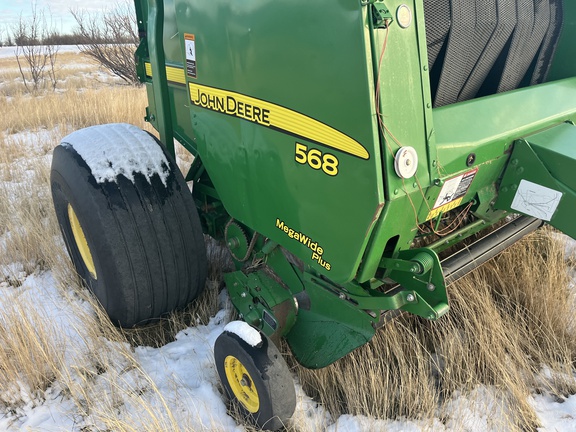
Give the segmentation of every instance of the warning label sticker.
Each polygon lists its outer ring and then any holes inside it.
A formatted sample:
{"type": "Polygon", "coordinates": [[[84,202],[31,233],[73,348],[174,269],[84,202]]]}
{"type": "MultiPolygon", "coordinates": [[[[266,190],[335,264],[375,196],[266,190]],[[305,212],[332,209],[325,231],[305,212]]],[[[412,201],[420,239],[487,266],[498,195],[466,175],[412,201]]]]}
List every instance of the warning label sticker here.
{"type": "Polygon", "coordinates": [[[520,183],[511,206],[512,209],[520,212],[549,222],[554,215],[563,195],[561,192],[546,187],[523,179],[520,183]]]}
{"type": "Polygon", "coordinates": [[[187,75],[193,78],[197,78],[196,50],[195,41],[195,35],[191,34],[184,34],[185,45],[186,55],[186,67],[187,75]]]}
{"type": "Polygon", "coordinates": [[[460,206],[464,197],[468,191],[478,170],[477,168],[468,172],[452,178],[446,181],[445,182],[435,203],[433,208],[429,213],[426,220],[436,217],[442,213],[444,213],[460,206]]]}

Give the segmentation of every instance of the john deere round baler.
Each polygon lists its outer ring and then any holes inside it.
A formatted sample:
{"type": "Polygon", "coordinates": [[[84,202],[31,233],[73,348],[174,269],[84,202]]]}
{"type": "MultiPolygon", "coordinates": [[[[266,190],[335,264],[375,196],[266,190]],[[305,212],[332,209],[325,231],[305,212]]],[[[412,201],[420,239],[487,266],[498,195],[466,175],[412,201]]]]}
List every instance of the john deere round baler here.
{"type": "Polygon", "coordinates": [[[147,119],[158,132],[159,140],[130,125],[103,125],[72,133],[55,151],[52,174],[55,207],[72,260],[80,274],[117,325],[128,326],[149,322],[192,301],[203,289],[207,265],[202,232],[222,241],[230,251],[236,270],[225,274],[226,287],[242,321],[229,324],[215,346],[216,366],[226,392],[259,427],[277,430],[291,416],[296,402],[291,377],[276,345],[284,338],[298,362],[309,368],[323,368],[370,340],[378,328],[403,311],[435,321],[450,310],[445,286],[546,222],[575,238],[576,186],[576,3],[566,0],[365,0],[244,0],[134,0],[141,41],[137,53],[137,72],[148,93],[147,119]],[[175,165],[175,141],[195,157],[184,177],[175,165]]]}

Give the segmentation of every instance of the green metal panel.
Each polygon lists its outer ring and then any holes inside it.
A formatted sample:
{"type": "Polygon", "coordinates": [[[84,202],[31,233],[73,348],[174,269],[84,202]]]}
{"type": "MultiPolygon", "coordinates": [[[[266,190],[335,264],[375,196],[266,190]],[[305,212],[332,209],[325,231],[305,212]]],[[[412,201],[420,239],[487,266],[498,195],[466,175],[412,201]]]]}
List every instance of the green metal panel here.
{"type": "Polygon", "coordinates": [[[572,77],[576,76],[576,63],[574,60],[576,57],[576,47],[574,43],[576,39],[576,3],[572,0],[563,0],[563,14],[564,18],[561,37],[559,42],[548,78],[549,81],[572,77]]]}
{"type": "MultiPolygon", "coordinates": [[[[147,109],[146,119],[159,131],[164,111],[168,112],[173,134],[175,138],[193,154],[197,154],[193,141],[194,134],[188,109],[189,99],[185,83],[182,50],[180,39],[174,36],[178,33],[173,0],[163,0],[163,20],[161,28],[157,28],[156,35],[163,34],[162,44],[156,43],[154,48],[162,48],[167,69],[166,74],[167,87],[164,91],[165,105],[157,106],[152,75],[153,75],[150,54],[148,38],[142,38],[136,53],[138,77],[146,84],[149,105],[147,109]]],[[[149,19],[149,6],[147,1],[135,1],[139,31],[141,35],[147,35],[149,19]]],[[[165,143],[170,148],[170,143],[165,143]]]]}
{"type": "Polygon", "coordinates": [[[193,35],[196,43],[197,77],[187,77],[191,87],[191,113],[197,146],[206,169],[228,212],[231,216],[280,244],[335,281],[346,281],[354,277],[369,234],[380,211],[384,196],[377,128],[374,115],[372,66],[365,10],[358,2],[306,1],[284,0],[271,3],[255,0],[239,2],[222,1],[176,0],[176,11],[180,35],[193,35]],[[261,117],[255,118],[264,109],[270,109],[273,117],[293,117],[294,130],[266,124],[261,117]],[[353,155],[332,147],[333,141],[345,136],[366,150],[353,155]],[[304,123],[311,119],[335,129],[324,140],[312,137],[315,126],[306,127],[304,123]],[[319,169],[318,158],[337,162],[337,176],[319,169]],[[210,102],[219,94],[234,110],[210,102]],[[193,102],[203,97],[205,102],[197,105],[193,102]],[[240,113],[236,104],[241,101],[243,109],[240,113]]]}
{"type": "Polygon", "coordinates": [[[576,78],[562,80],[473,100],[440,108],[434,110],[434,119],[438,159],[445,175],[466,169],[466,155],[470,152],[476,153],[478,163],[482,163],[499,157],[509,147],[513,140],[536,131],[567,120],[576,120],[576,78]]]}
{"type": "Polygon", "coordinates": [[[329,288],[330,285],[310,275],[306,275],[306,301],[300,301],[301,305],[296,322],[291,331],[286,337],[292,351],[298,362],[308,368],[315,369],[324,367],[339,359],[356,348],[365,344],[372,338],[375,332],[374,325],[378,319],[359,309],[351,302],[341,299],[338,292],[329,288]]]}
{"type": "Polygon", "coordinates": [[[173,123],[171,113],[172,110],[168,90],[168,82],[166,76],[166,70],[165,66],[166,62],[163,45],[164,11],[164,4],[163,0],[148,0],[148,30],[147,41],[149,50],[151,57],[152,73],[156,78],[152,83],[156,111],[155,120],[155,128],[158,130],[161,142],[167,147],[168,151],[174,155],[174,142],[173,123]]]}
{"type": "Polygon", "coordinates": [[[382,152],[385,164],[386,180],[386,197],[392,201],[405,194],[420,190],[414,179],[403,180],[395,174],[393,156],[401,146],[410,146],[415,148],[419,157],[419,162],[416,176],[422,188],[430,184],[429,168],[433,165],[429,154],[434,154],[433,141],[428,139],[432,134],[432,103],[430,94],[424,23],[423,1],[389,0],[385,2],[395,20],[386,28],[377,28],[372,31],[373,41],[375,75],[379,77],[380,113],[382,121],[381,133],[384,137],[382,152]],[[405,28],[399,25],[397,17],[400,10],[408,10],[413,16],[412,22],[405,28]]]}
{"type": "Polygon", "coordinates": [[[374,74],[378,78],[379,105],[378,110],[381,120],[380,131],[383,138],[381,151],[385,175],[384,185],[387,202],[378,221],[377,228],[373,232],[357,278],[361,282],[365,282],[374,276],[385,248],[389,241],[398,237],[397,249],[409,249],[417,230],[418,218],[417,212],[422,202],[422,191],[430,185],[432,174],[435,170],[435,148],[432,119],[432,105],[429,82],[425,35],[423,1],[385,1],[393,20],[387,28],[372,28],[374,74]],[[408,179],[402,179],[396,175],[394,168],[394,155],[403,146],[412,146],[418,154],[418,167],[415,177],[408,179]],[[412,15],[412,20],[408,26],[403,27],[398,24],[398,15],[401,10],[408,10],[412,15]]]}
{"type": "Polygon", "coordinates": [[[525,214],[542,219],[576,239],[576,227],[574,223],[574,210],[576,206],[576,178],[573,173],[576,165],[576,126],[565,123],[516,142],[501,184],[500,195],[495,205],[502,209],[525,214]]]}

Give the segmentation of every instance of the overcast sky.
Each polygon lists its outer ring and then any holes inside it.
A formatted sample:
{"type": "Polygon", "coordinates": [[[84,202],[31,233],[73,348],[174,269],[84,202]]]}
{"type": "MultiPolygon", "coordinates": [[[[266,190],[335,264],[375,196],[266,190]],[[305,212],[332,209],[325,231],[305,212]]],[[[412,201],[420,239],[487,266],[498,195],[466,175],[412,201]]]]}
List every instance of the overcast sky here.
{"type": "Polygon", "coordinates": [[[0,0],[0,34],[5,35],[7,29],[11,28],[18,22],[21,15],[25,19],[31,16],[32,12],[32,4],[35,3],[38,11],[44,10],[47,17],[51,16],[56,30],[60,33],[70,33],[75,26],[75,22],[70,13],[71,9],[85,10],[89,12],[94,12],[104,10],[120,2],[107,0],[0,0]]]}

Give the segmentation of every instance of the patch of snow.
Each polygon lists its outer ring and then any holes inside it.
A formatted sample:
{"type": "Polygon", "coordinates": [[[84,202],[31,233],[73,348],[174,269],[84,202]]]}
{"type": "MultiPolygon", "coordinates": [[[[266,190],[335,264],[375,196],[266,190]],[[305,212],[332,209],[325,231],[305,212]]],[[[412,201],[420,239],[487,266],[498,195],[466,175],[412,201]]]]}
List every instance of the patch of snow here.
{"type": "Polygon", "coordinates": [[[561,403],[556,397],[549,395],[535,395],[528,398],[528,401],[536,412],[543,427],[538,428],[538,432],[573,431],[576,427],[576,396],[570,396],[561,403]]]}
{"type": "MultiPolygon", "coordinates": [[[[224,400],[218,389],[218,378],[214,363],[213,350],[214,342],[221,333],[228,311],[221,310],[206,326],[201,325],[183,330],[176,335],[176,340],[160,348],[138,347],[135,351],[136,358],[144,371],[153,381],[158,393],[163,397],[171,402],[173,412],[186,411],[189,418],[188,429],[193,430],[244,430],[227,414],[224,400]]],[[[148,396],[152,405],[160,404],[161,400],[152,400],[158,398],[158,394],[148,396]]]]}
{"type": "Polygon", "coordinates": [[[24,265],[21,263],[13,263],[5,265],[0,265],[0,279],[14,278],[22,282],[26,279],[27,274],[24,270],[24,265]]]}
{"type": "Polygon", "coordinates": [[[445,422],[446,430],[466,432],[499,432],[506,429],[506,426],[510,424],[511,410],[507,402],[505,393],[493,387],[479,385],[471,391],[466,393],[458,391],[455,392],[451,400],[447,402],[445,409],[446,415],[446,420],[445,422]]]}
{"type": "Polygon", "coordinates": [[[341,415],[336,422],[325,430],[329,432],[351,431],[360,432],[384,431],[389,432],[439,432],[447,430],[437,418],[430,421],[413,421],[400,419],[396,420],[379,420],[363,416],[341,415]]]}
{"type": "Polygon", "coordinates": [[[28,155],[27,159],[29,159],[30,154],[42,156],[47,154],[47,150],[51,151],[59,141],[59,139],[63,134],[59,127],[51,129],[41,129],[34,131],[28,130],[11,134],[6,134],[4,138],[5,145],[16,146],[25,148],[28,155]]]}
{"type": "Polygon", "coordinates": [[[62,145],[71,145],[87,164],[97,182],[102,183],[108,181],[113,183],[120,174],[134,182],[134,173],[142,173],[149,181],[154,174],[158,174],[165,186],[169,174],[168,161],[161,148],[155,140],[146,132],[136,126],[121,123],[94,126],[78,130],[68,135],[62,139],[62,145]]]}
{"type": "MultiPolygon", "coordinates": [[[[0,47],[0,58],[7,58],[14,57],[15,59],[16,53],[16,46],[8,46],[4,47],[0,47]]],[[[58,53],[63,53],[70,52],[77,53],[81,50],[75,45],[59,45],[58,48],[58,53]]]]}
{"type": "Polygon", "coordinates": [[[232,333],[238,336],[248,344],[254,347],[258,346],[262,342],[262,338],[260,333],[254,328],[245,322],[243,321],[232,321],[225,326],[224,331],[232,333]]]}

